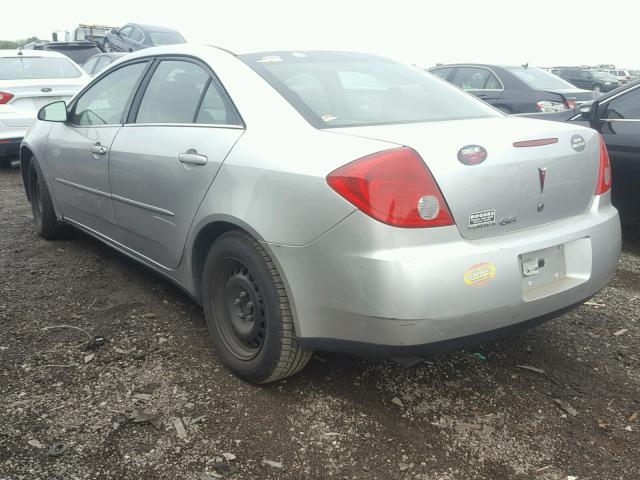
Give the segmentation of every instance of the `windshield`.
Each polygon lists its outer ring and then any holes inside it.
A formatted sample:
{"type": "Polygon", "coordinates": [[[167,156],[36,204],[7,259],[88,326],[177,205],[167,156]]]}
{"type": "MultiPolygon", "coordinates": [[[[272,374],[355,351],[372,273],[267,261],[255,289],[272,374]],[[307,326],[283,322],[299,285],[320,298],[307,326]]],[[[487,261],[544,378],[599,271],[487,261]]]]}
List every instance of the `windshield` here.
{"type": "Polygon", "coordinates": [[[177,32],[149,32],[149,35],[152,41],[153,45],[157,46],[164,45],[176,44],[181,43],[185,43],[185,39],[177,32]]]}
{"type": "Polygon", "coordinates": [[[544,70],[533,67],[526,68],[520,67],[503,67],[508,71],[512,73],[530,87],[537,90],[571,89],[575,91],[576,87],[557,76],[544,70]]]}
{"type": "Polygon", "coordinates": [[[8,57],[0,58],[0,80],[48,79],[67,78],[77,78],[81,76],[81,72],[69,59],[65,58],[35,57],[19,56],[21,57],[8,57]]]}
{"type": "Polygon", "coordinates": [[[309,123],[318,128],[324,128],[419,122],[488,117],[502,115],[489,106],[442,80],[420,69],[410,67],[381,58],[362,54],[331,52],[275,52],[244,55],[239,57],[272,85],[309,123]]]}

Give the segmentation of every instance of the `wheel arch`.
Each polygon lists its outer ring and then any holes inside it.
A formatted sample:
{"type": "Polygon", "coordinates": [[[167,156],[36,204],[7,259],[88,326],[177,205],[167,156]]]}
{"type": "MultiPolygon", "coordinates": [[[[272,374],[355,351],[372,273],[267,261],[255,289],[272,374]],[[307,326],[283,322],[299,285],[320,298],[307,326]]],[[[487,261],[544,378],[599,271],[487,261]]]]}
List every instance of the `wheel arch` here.
{"type": "Polygon", "coordinates": [[[32,151],[28,147],[23,145],[20,149],[20,161],[21,173],[26,194],[29,201],[31,200],[30,183],[31,168],[33,160],[35,157],[32,151]]]}
{"type": "Polygon", "coordinates": [[[299,322],[295,303],[287,277],[277,257],[274,253],[273,244],[268,243],[256,230],[238,218],[226,215],[220,215],[200,222],[188,253],[190,274],[192,275],[195,299],[202,304],[202,280],[204,265],[209,249],[218,238],[225,233],[232,231],[241,231],[255,238],[267,250],[279,273],[288,296],[294,322],[295,331],[299,332],[299,322]]]}

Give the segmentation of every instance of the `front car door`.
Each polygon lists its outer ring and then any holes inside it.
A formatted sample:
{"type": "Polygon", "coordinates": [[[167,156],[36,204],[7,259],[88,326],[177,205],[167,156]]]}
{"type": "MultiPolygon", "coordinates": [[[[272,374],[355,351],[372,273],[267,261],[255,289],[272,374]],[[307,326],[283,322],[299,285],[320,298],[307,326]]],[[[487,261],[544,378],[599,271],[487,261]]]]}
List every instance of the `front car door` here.
{"type": "Polygon", "coordinates": [[[457,69],[451,81],[456,85],[490,104],[495,104],[502,95],[504,89],[500,81],[490,69],[482,67],[470,66],[462,66],[457,69]]]}
{"type": "Polygon", "coordinates": [[[120,29],[115,39],[116,49],[118,51],[129,52],[129,37],[131,34],[133,27],[129,25],[124,27],[120,29]]]}
{"type": "Polygon", "coordinates": [[[64,218],[93,230],[109,235],[115,223],[115,216],[112,204],[108,172],[109,168],[109,152],[112,142],[121,126],[137,84],[141,79],[148,62],[139,62],[121,67],[109,73],[92,84],[82,92],[70,106],[69,119],[68,123],[56,123],[52,127],[46,147],[48,164],[51,172],[55,197],[64,218]]]}
{"type": "Polygon", "coordinates": [[[130,47],[130,51],[134,51],[142,49],[147,47],[143,44],[144,40],[144,34],[142,30],[136,26],[133,26],[129,39],[130,47]]]}
{"type": "Polygon", "coordinates": [[[640,198],[638,194],[638,187],[640,183],[640,84],[608,99],[600,105],[599,111],[602,111],[597,122],[593,127],[598,129],[603,136],[609,152],[611,162],[613,179],[612,200],[615,206],[619,208],[623,221],[630,223],[640,223],[640,198]]]}
{"type": "Polygon", "coordinates": [[[166,268],[174,269],[179,265],[189,228],[199,206],[226,156],[244,131],[241,119],[220,83],[209,67],[194,59],[182,57],[157,59],[133,104],[129,119],[120,131],[111,149],[110,166],[110,179],[115,212],[118,225],[118,241],[147,259],[166,268]]]}

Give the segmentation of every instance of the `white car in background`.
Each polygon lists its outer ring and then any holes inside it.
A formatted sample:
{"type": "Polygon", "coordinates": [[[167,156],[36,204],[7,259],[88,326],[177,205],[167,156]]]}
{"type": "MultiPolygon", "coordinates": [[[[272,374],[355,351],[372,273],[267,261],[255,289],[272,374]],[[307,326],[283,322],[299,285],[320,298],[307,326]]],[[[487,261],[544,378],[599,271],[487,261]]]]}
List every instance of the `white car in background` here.
{"type": "Polygon", "coordinates": [[[0,50],[0,167],[9,165],[13,157],[17,157],[20,143],[27,130],[36,119],[37,112],[43,106],[58,100],[69,100],[92,78],[65,55],[56,52],[32,50],[0,50]]]}

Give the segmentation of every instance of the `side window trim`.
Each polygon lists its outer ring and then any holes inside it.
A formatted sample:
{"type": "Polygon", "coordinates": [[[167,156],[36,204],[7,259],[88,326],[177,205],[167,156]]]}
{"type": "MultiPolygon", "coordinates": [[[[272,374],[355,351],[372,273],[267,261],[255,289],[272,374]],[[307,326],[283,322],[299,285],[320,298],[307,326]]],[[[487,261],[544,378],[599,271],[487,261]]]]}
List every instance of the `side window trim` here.
{"type": "Polygon", "coordinates": [[[138,79],[132,91],[134,94],[129,97],[125,106],[120,122],[116,124],[98,125],[78,125],[71,122],[67,122],[67,125],[75,128],[101,128],[106,127],[121,126],[124,124],[132,105],[133,100],[137,94],[142,81],[146,76],[152,63],[148,57],[136,59],[121,65],[109,71],[107,75],[103,75],[96,78],[86,85],[81,94],[77,96],[69,106],[68,110],[71,117],[75,115],[75,109],[78,102],[84,95],[87,91],[91,89],[93,85],[122,68],[140,63],[148,63],[145,69],[138,79]]]}
{"type": "MultiPolygon", "coordinates": [[[[599,105],[604,106],[604,113],[610,107],[611,102],[625,95],[640,89],[640,85],[625,90],[607,99],[599,105]]],[[[630,118],[602,118],[599,120],[606,122],[640,122],[640,119],[630,118]]]]}
{"type": "Polygon", "coordinates": [[[227,128],[246,129],[246,124],[231,98],[213,70],[205,63],[198,58],[187,55],[180,55],[170,54],[155,57],[151,65],[142,77],[142,80],[131,103],[128,115],[124,119],[123,124],[130,126],[164,125],[206,127],[227,128]],[[136,118],[144,95],[151,79],[154,73],[161,61],[188,61],[202,68],[209,76],[209,80],[204,88],[195,113],[193,123],[181,124],[155,123],[153,124],[147,124],[135,123],[136,118]],[[217,87],[225,106],[240,122],[238,125],[228,124],[200,124],[195,122],[208,87],[212,83],[217,87]]]}

